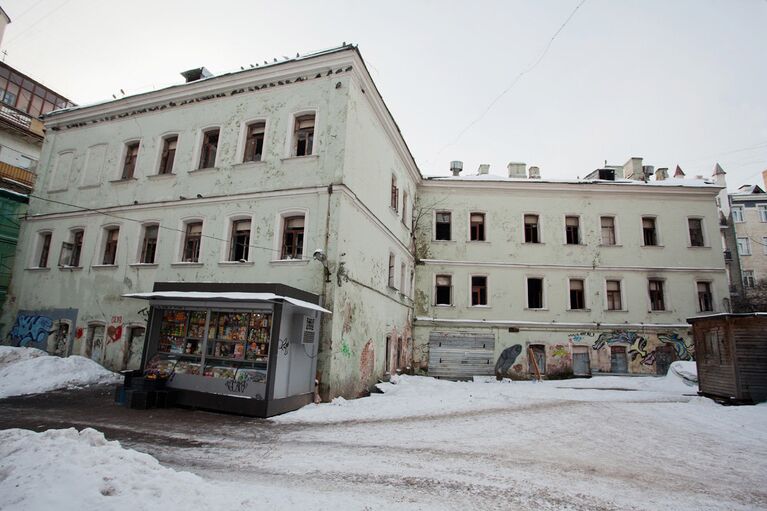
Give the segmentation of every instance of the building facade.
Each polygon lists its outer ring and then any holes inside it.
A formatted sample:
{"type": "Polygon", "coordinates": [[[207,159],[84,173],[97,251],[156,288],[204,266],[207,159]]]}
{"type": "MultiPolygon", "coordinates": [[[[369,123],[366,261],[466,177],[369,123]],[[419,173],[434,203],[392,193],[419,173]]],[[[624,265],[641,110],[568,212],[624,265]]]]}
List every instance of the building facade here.
{"type": "Polygon", "coordinates": [[[495,373],[503,377],[526,378],[538,373],[550,377],[591,374],[596,372],[664,374],[672,360],[690,359],[693,350],[686,317],[727,309],[728,292],[715,199],[721,188],[704,180],[668,179],[663,171],[657,180],[645,181],[647,167],[634,158],[621,169],[625,175],[615,180],[613,167],[595,173],[597,178],[577,181],[542,181],[538,169],[532,166],[527,179],[524,164],[509,164],[509,177],[492,175],[484,165],[476,175],[426,179],[420,188],[418,200],[423,212],[418,226],[415,341],[417,361],[435,375],[460,376],[495,373]]]}
{"type": "MultiPolygon", "coordinates": [[[[736,192],[729,195],[729,203],[736,240],[737,256],[742,277],[743,287],[747,289],[752,288],[760,281],[767,279],[767,194],[759,185],[744,185],[736,192]]],[[[767,187],[767,170],[763,173],[765,189],[767,187]]]]}

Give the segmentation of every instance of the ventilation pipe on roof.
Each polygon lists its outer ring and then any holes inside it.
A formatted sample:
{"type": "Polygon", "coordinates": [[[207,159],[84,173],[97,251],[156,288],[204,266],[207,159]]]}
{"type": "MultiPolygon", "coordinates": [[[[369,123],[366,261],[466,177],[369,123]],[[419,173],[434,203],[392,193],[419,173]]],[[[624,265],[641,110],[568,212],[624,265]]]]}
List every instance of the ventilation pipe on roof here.
{"type": "Polygon", "coordinates": [[[524,179],[527,177],[526,170],[526,164],[524,163],[511,162],[507,165],[508,173],[508,178],[519,178],[524,179]]]}
{"type": "Polygon", "coordinates": [[[181,72],[181,74],[185,79],[186,83],[197,81],[203,79],[212,77],[214,75],[204,67],[200,67],[181,72]]]}
{"type": "Polygon", "coordinates": [[[658,168],[655,172],[655,177],[656,181],[662,181],[668,179],[668,168],[658,168]]]}
{"type": "Polygon", "coordinates": [[[451,161],[450,164],[450,169],[452,173],[453,176],[459,176],[463,168],[463,162],[461,161],[451,161]]]}
{"type": "Polygon", "coordinates": [[[535,166],[530,166],[528,171],[528,175],[529,179],[540,179],[540,171],[539,167],[535,166]]]}
{"type": "Polygon", "coordinates": [[[480,164],[478,170],[478,175],[485,175],[489,174],[490,165],[488,164],[480,164]]]}

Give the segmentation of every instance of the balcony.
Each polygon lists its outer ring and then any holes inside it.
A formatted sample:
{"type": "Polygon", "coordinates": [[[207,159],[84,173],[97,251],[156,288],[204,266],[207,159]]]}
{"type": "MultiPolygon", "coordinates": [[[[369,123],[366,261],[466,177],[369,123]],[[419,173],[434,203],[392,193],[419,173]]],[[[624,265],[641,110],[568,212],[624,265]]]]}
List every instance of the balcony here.
{"type": "Polygon", "coordinates": [[[22,111],[1,103],[0,104],[0,119],[7,121],[35,135],[40,137],[44,136],[43,123],[39,120],[22,111]]]}
{"type": "Polygon", "coordinates": [[[0,178],[14,181],[32,189],[34,186],[36,179],[36,175],[34,172],[2,162],[0,162],[0,178]]]}

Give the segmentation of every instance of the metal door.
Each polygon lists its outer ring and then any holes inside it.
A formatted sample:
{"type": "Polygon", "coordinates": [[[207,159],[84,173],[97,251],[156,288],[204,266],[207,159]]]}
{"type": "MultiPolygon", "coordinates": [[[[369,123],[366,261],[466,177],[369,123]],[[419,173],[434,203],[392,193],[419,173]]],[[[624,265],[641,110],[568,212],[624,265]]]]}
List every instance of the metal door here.
{"type": "Polygon", "coordinates": [[[128,357],[126,369],[131,370],[139,369],[140,367],[144,341],[145,329],[140,327],[131,328],[129,340],[128,357]]]}
{"type": "MultiPolygon", "coordinates": [[[[545,347],[542,345],[531,345],[530,348],[534,355],[538,370],[541,376],[544,376],[546,373],[546,368],[545,347]]],[[[531,375],[536,375],[535,368],[531,360],[529,360],[529,371],[531,375]]]]}
{"type": "Polygon", "coordinates": [[[628,363],[626,350],[626,346],[611,346],[611,373],[628,373],[628,363]]]}
{"type": "Polygon", "coordinates": [[[655,352],[656,375],[666,375],[672,362],[675,360],[675,353],[673,347],[669,345],[664,345],[657,348],[655,352]]]}
{"type": "Polygon", "coordinates": [[[432,332],[429,338],[429,376],[448,379],[469,379],[475,376],[488,376],[494,374],[494,336],[466,333],[450,333],[432,332]]]}
{"type": "Polygon", "coordinates": [[[100,364],[102,361],[104,345],[104,333],[105,329],[104,326],[95,326],[90,328],[90,333],[87,345],[90,349],[90,358],[100,364]]]}
{"type": "Polygon", "coordinates": [[[576,376],[586,376],[590,375],[590,363],[588,347],[584,346],[573,346],[573,374],[576,376]]]}

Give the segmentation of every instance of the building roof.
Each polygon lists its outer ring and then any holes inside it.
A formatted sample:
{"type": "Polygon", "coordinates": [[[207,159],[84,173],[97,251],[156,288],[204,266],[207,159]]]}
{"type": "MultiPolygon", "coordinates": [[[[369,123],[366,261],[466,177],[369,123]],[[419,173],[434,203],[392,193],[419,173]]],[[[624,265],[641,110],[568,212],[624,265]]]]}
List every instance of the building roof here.
{"type": "Polygon", "coordinates": [[[646,181],[623,179],[608,180],[592,179],[543,179],[513,178],[490,174],[474,174],[476,175],[454,176],[424,176],[427,181],[473,182],[494,182],[517,183],[547,183],[570,184],[594,184],[636,186],[673,187],[716,188],[722,188],[711,180],[703,179],[687,179],[671,178],[659,181],[654,180],[646,181]]]}
{"type": "Polygon", "coordinates": [[[757,185],[744,185],[739,187],[737,192],[734,192],[729,195],[733,196],[742,196],[756,194],[764,194],[765,192],[757,185]]]}
{"type": "Polygon", "coordinates": [[[687,319],[688,323],[692,323],[697,320],[702,320],[716,318],[725,318],[734,317],[738,318],[749,317],[763,317],[767,318],[767,312],[754,312],[752,313],[718,313],[699,316],[692,317],[687,319]]]}

